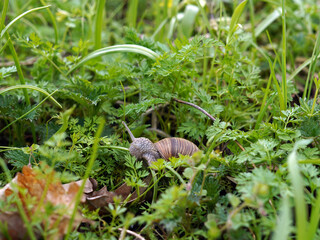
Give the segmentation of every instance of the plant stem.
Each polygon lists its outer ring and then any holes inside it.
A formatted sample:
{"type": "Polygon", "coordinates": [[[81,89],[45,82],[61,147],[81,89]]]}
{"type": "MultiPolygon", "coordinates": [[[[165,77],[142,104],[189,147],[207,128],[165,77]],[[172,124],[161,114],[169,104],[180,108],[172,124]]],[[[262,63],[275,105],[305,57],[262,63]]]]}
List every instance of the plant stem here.
{"type": "Polygon", "coordinates": [[[287,108],[287,88],[286,71],[286,18],[285,13],[286,15],[285,6],[285,0],[282,0],[282,88],[284,103],[285,111],[287,108]]]}

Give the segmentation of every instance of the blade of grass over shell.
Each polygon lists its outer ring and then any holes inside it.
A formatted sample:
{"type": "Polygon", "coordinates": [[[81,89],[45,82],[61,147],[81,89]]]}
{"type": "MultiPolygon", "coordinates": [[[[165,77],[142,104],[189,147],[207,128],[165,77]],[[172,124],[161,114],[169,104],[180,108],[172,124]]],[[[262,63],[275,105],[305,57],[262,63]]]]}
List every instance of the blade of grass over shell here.
{"type": "Polygon", "coordinates": [[[300,172],[297,159],[297,155],[296,148],[290,154],[288,158],[288,162],[289,176],[291,180],[292,184],[292,189],[294,198],[295,206],[295,212],[296,226],[297,232],[296,239],[301,240],[308,239],[307,222],[307,212],[306,205],[304,197],[305,196],[303,188],[304,188],[303,184],[303,180],[300,172]]]}
{"type": "Polygon", "coordinates": [[[17,118],[13,121],[8,124],[3,128],[0,130],[0,134],[6,129],[12,125],[13,124],[22,119],[29,114],[34,111],[42,105],[48,98],[52,98],[51,96],[59,90],[55,90],[54,92],[50,94],[46,97],[38,104],[34,107],[19,117],[17,118]]]}
{"type": "Polygon", "coordinates": [[[234,32],[236,31],[237,25],[242,14],[245,6],[247,2],[247,0],[241,2],[236,8],[232,16],[229,28],[228,36],[227,37],[227,45],[230,40],[234,32]]]}
{"type": "Polygon", "coordinates": [[[35,90],[42,93],[47,96],[48,96],[49,99],[55,103],[58,107],[62,108],[62,107],[51,95],[57,91],[55,91],[51,94],[50,94],[46,91],[38,87],[29,85],[17,85],[15,86],[9,87],[0,91],[0,95],[9,91],[19,89],[28,89],[35,90]]]}
{"type": "Polygon", "coordinates": [[[107,54],[114,53],[124,53],[129,52],[134,53],[141,54],[153,60],[156,60],[159,56],[157,53],[145,47],[139,45],[131,44],[126,44],[122,45],[117,45],[103,48],[95,51],[89,54],[82,59],[76,65],[71,68],[67,74],[68,75],[81,65],[86,62],[90,60],[107,54]]]}
{"type": "Polygon", "coordinates": [[[96,8],[96,13],[95,30],[95,37],[94,41],[95,43],[95,49],[97,49],[101,48],[101,43],[102,29],[104,16],[103,12],[104,13],[105,4],[106,0],[99,0],[97,5],[96,8]]]}
{"type": "Polygon", "coordinates": [[[13,24],[23,17],[33,12],[40,10],[45,9],[51,6],[52,5],[48,5],[46,6],[40,7],[29,10],[23,13],[11,21],[1,32],[0,39],[2,39],[4,35],[13,24]]]}

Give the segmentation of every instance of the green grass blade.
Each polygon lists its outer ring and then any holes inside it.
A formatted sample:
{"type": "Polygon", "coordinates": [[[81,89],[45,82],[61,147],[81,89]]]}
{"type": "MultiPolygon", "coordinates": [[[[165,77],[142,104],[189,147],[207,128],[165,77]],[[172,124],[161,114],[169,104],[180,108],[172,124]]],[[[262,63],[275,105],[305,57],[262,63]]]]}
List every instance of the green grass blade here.
{"type": "MultiPolygon", "coordinates": [[[[280,88],[280,86],[275,74],[274,68],[272,66],[271,70],[271,74],[273,77],[275,86],[276,86],[277,91],[279,99],[280,111],[286,110],[287,107],[284,96],[283,88],[280,88]]],[[[275,49],[273,49],[275,56],[276,54],[275,62],[278,61],[281,66],[281,64],[280,59],[278,54],[275,49]]],[[[271,45],[272,45],[272,41],[268,31],[266,31],[267,35],[268,38],[271,45]]]]}
{"type": "Polygon", "coordinates": [[[9,87],[0,91],[0,95],[12,90],[19,89],[28,89],[35,90],[42,93],[47,96],[48,96],[50,100],[54,102],[58,107],[62,108],[62,107],[51,95],[53,94],[50,94],[46,91],[38,87],[29,85],[18,85],[10,87],[9,87]]]}
{"type": "Polygon", "coordinates": [[[311,59],[311,63],[309,69],[307,78],[303,95],[303,99],[305,99],[307,96],[307,99],[310,99],[311,90],[312,90],[313,81],[309,80],[313,78],[318,57],[319,57],[320,49],[320,31],[318,31],[316,42],[313,51],[311,59]]]}
{"type": "Polygon", "coordinates": [[[255,29],[255,31],[256,37],[260,35],[268,26],[281,16],[282,11],[280,7],[278,8],[277,8],[265,18],[264,19],[255,29]]]}
{"type": "Polygon", "coordinates": [[[253,0],[249,0],[249,4],[250,16],[251,30],[252,34],[251,32],[252,40],[255,44],[256,42],[256,35],[255,20],[254,9],[254,5],[253,0]]]}
{"type": "Polygon", "coordinates": [[[1,17],[0,27],[0,31],[1,33],[4,26],[5,21],[8,7],[9,1],[10,0],[4,0],[3,5],[3,7],[1,17]]]}
{"type": "Polygon", "coordinates": [[[292,184],[292,189],[294,197],[295,206],[296,224],[297,234],[296,239],[299,240],[303,240],[308,239],[307,237],[308,233],[307,228],[307,212],[306,205],[304,197],[304,191],[303,180],[298,166],[296,149],[294,149],[292,153],[289,155],[288,160],[288,164],[289,174],[292,184]]]}
{"type": "Polygon", "coordinates": [[[184,15],[181,21],[181,24],[182,32],[186,38],[190,38],[191,34],[192,34],[193,28],[195,21],[197,15],[199,11],[199,9],[198,7],[194,5],[188,4],[185,9],[184,11],[184,15]]]}
{"type": "Polygon", "coordinates": [[[167,22],[168,20],[168,18],[167,18],[163,20],[152,35],[151,38],[152,39],[154,39],[157,34],[161,31],[167,22]]]}
{"type": "Polygon", "coordinates": [[[128,52],[141,54],[152,59],[152,60],[156,60],[159,56],[158,54],[151,50],[145,47],[139,45],[131,44],[125,44],[123,45],[117,45],[100,49],[95,51],[91,53],[86,56],[71,68],[67,74],[68,75],[81,65],[86,62],[94,58],[100,57],[100,56],[112,53],[117,53],[121,52],[125,53],[128,52]]]}
{"type": "Polygon", "coordinates": [[[284,196],[282,200],[282,203],[280,209],[280,215],[278,219],[277,218],[277,223],[275,231],[272,239],[275,240],[285,240],[289,239],[290,230],[292,222],[291,219],[290,209],[290,205],[289,200],[287,196],[284,196]]]}
{"type": "Polygon", "coordinates": [[[306,239],[315,239],[315,235],[319,225],[320,215],[320,190],[318,187],[317,192],[317,196],[315,201],[314,202],[311,212],[310,223],[308,229],[308,238],[306,239]]]}
{"type": "MultiPolygon", "coordinates": [[[[21,84],[25,84],[26,83],[25,80],[21,67],[18,56],[15,49],[8,32],[6,32],[6,34],[8,45],[14,61],[17,71],[19,78],[19,80],[21,84]]],[[[27,105],[31,106],[31,104],[28,93],[27,93],[26,89],[23,89],[23,92],[27,105]]],[[[33,141],[36,142],[36,136],[35,127],[33,122],[30,123],[31,127],[31,130],[33,138],[33,141]]]]}
{"type": "Polygon", "coordinates": [[[304,160],[300,160],[299,163],[302,164],[320,164],[320,159],[306,159],[304,160]]]}
{"type": "Polygon", "coordinates": [[[137,17],[138,7],[139,0],[130,0],[127,14],[127,22],[128,26],[135,28],[136,28],[137,17]]]}
{"type": "Polygon", "coordinates": [[[287,85],[286,66],[286,28],[286,24],[285,5],[285,0],[282,0],[282,82],[281,86],[283,94],[284,103],[285,105],[285,110],[287,107],[287,85]]]}
{"type": "Polygon", "coordinates": [[[73,112],[75,108],[75,106],[73,106],[73,107],[69,109],[62,113],[61,114],[62,125],[55,134],[59,134],[63,133],[67,130],[69,122],[70,117],[73,112]]]}
{"type": "MultiPolygon", "coordinates": [[[[268,62],[270,70],[271,70],[270,76],[268,81],[267,86],[265,90],[265,94],[261,104],[260,111],[256,122],[255,129],[258,129],[262,121],[263,115],[265,114],[267,107],[271,101],[273,99],[269,98],[267,102],[268,95],[270,91],[270,87],[271,85],[272,79],[276,79],[276,77],[273,69],[274,69],[276,62],[275,60],[273,64],[272,63],[270,59],[264,52],[261,48],[254,43],[253,44],[253,45],[262,55],[268,62]]],[[[279,93],[280,89],[276,81],[276,86],[279,93]]],[[[282,94],[278,95],[281,96],[281,95],[282,94]]]]}
{"type": "Polygon", "coordinates": [[[0,39],[2,39],[4,35],[12,25],[20,19],[29,14],[33,12],[47,8],[51,6],[52,5],[48,5],[46,6],[40,7],[29,10],[23,13],[11,21],[1,32],[0,39]]]}
{"type": "Polygon", "coordinates": [[[212,38],[214,35],[214,34],[211,26],[204,8],[201,4],[199,0],[196,0],[196,2],[198,6],[198,7],[200,10],[204,23],[212,38]]]}
{"type": "Polygon", "coordinates": [[[95,45],[95,49],[97,49],[101,48],[101,39],[103,22],[105,4],[106,0],[99,0],[97,6],[96,10],[97,10],[95,26],[95,40],[94,38],[95,45]]]}
{"type": "MultiPolygon", "coordinates": [[[[55,44],[58,44],[59,34],[57,25],[56,20],[53,14],[49,8],[48,7],[47,11],[49,15],[52,22],[52,25],[54,29],[55,37],[55,44]]],[[[45,1],[46,0],[41,0],[39,1],[43,4],[42,5],[46,6],[47,5],[45,1]]]]}
{"type": "MultiPolygon", "coordinates": [[[[296,77],[294,76],[297,76],[299,72],[311,63],[313,59],[312,58],[312,57],[308,59],[302,63],[299,67],[295,69],[288,78],[288,81],[292,80],[296,77]]],[[[320,57],[319,55],[318,58],[320,57]]]]}
{"type": "Polygon", "coordinates": [[[228,34],[227,39],[227,45],[230,40],[235,31],[236,31],[237,25],[242,14],[245,6],[247,2],[247,0],[241,2],[236,8],[232,16],[231,20],[228,34]]]}
{"type": "Polygon", "coordinates": [[[49,98],[56,92],[59,90],[55,90],[54,92],[50,94],[46,97],[38,104],[34,107],[22,115],[18,118],[8,124],[3,128],[0,131],[1,134],[2,132],[13,124],[22,119],[29,114],[38,108],[49,98]]]}

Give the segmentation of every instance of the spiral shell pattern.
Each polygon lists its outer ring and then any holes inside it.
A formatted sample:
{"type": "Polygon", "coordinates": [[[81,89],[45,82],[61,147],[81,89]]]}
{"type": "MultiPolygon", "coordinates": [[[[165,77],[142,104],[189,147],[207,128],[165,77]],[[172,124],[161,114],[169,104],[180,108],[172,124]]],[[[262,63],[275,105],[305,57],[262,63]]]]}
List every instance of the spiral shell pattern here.
{"type": "Polygon", "coordinates": [[[198,147],[193,143],[185,139],[181,138],[166,138],[158,142],[154,143],[154,144],[156,148],[159,152],[162,158],[166,159],[167,160],[171,157],[179,157],[179,154],[192,156],[195,152],[199,151],[198,147]]]}

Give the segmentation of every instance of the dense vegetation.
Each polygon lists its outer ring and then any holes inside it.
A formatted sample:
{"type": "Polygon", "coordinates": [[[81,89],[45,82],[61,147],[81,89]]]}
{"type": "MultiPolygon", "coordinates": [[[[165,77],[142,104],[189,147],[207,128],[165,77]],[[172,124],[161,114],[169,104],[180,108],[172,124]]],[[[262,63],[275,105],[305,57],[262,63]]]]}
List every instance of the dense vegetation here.
{"type": "MultiPolygon", "coordinates": [[[[53,170],[57,173],[47,181],[66,183],[89,177],[96,179],[99,189],[105,186],[112,192],[124,183],[138,192],[138,198],[128,204],[118,197],[98,211],[76,201],[75,205],[90,223],[68,229],[66,239],[197,239],[320,239],[319,223],[320,209],[319,179],[320,149],[320,110],[317,97],[320,86],[318,73],[320,45],[320,10],[316,1],[267,1],[249,0],[245,1],[159,0],[154,1],[138,0],[119,1],[111,0],[28,0],[2,0],[0,4],[1,9],[0,36],[0,187],[4,186],[30,162],[33,168],[46,174],[53,170]],[[195,143],[202,150],[191,157],[183,156],[166,161],[160,159],[150,167],[131,156],[128,150],[130,139],[121,121],[126,122],[136,137],[144,136],[155,142],[166,136],[182,137],[195,143]],[[181,104],[176,100],[183,100],[201,107],[214,117],[214,121],[191,105],[181,104]],[[148,187],[144,193],[139,194],[140,187],[148,187]],[[146,183],[146,176],[152,176],[152,180],[146,183]]],[[[0,198],[0,212],[19,212],[27,227],[28,238],[53,238],[58,231],[54,225],[43,224],[57,208],[42,202],[45,210],[31,216],[24,216],[17,195],[7,199],[0,198]]],[[[28,207],[39,204],[31,198],[22,200],[28,207]]],[[[8,227],[4,224],[0,229],[8,238],[8,227]]]]}

